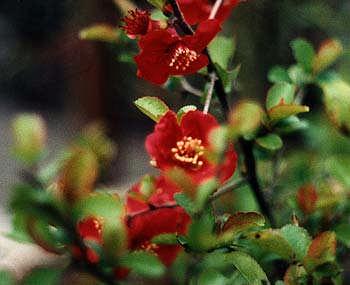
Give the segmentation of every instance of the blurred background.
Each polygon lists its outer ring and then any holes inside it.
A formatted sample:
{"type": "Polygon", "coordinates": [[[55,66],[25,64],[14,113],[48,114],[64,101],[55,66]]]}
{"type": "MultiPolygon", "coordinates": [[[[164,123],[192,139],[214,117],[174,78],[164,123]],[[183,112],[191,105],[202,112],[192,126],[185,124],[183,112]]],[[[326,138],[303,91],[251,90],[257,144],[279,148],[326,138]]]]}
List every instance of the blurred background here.
{"type": "MultiPolygon", "coordinates": [[[[102,22],[118,26],[120,13],[113,0],[15,0],[0,0],[0,7],[0,152],[1,156],[0,169],[0,231],[6,231],[9,226],[7,203],[8,195],[12,185],[18,179],[16,162],[11,158],[10,120],[16,113],[26,111],[39,113],[47,120],[49,142],[52,152],[58,152],[86,123],[96,119],[105,121],[110,134],[118,144],[118,154],[108,176],[108,182],[126,189],[145,173],[151,171],[143,145],[145,136],[153,129],[152,123],[136,110],[132,103],[138,97],[148,95],[165,97],[170,106],[182,105],[192,100],[185,94],[170,94],[159,88],[137,79],[135,66],[116,60],[123,51],[109,44],[83,41],[79,40],[78,34],[81,29],[94,23],[102,22]]],[[[297,37],[303,37],[311,41],[317,46],[324,40],[331,37],[340,39],[346,48],[345,55],[336,68],[350,83],[350,0],[250,0],[241,4],[234,12],[230,21],[226,26],[226,33],[236,36],[237,48],[234,62],[243,64],[237,85],[239,97],[263,100],[270,85],[267,80],[267,72],[274,64],[289,65],[293,60],[288,42],[297,37]]],[[[147,6],[144,1],[134,1],[138,5],[147,6]]]]}

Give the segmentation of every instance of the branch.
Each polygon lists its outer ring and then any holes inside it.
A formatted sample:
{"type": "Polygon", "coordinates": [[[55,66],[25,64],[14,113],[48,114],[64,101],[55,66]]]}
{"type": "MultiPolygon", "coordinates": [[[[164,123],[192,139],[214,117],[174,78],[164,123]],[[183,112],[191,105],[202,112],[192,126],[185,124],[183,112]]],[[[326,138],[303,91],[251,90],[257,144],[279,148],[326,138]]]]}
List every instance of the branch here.
{"type": "Polygon", "coordinates": [[[198,97],[202,97],[203,96],[203,92],[200,90],[194,87],[183,77],[182,77],[180,81],[180,83],[183,89],[188,92],[198,97]]]}
{"type": "Polygon", "coordinates": [[[240,143],[244,157],[244,161],[246,170],[246,174],[248,182],[255,195],[257,201],[261,209],[263,215],[265,215],[269,220],[272,227],[274,227],[275,223],[274,218],[271,211],[268,203],[265,198],[259,183],[257,175],[255,158],[253,152],[253,142],[244,140],[245,139],[241,138],[240,143]]]}
{"type": "Polygon", "coordinates": [[[239,188],[247,182],[247,181],[245,178],[241,178],[241,179],[234,181],[230,182],[226,184],[220,188],[213,194],[209,200],[210,202],[214,201],[223,195],[234,190],[239,188]]]}

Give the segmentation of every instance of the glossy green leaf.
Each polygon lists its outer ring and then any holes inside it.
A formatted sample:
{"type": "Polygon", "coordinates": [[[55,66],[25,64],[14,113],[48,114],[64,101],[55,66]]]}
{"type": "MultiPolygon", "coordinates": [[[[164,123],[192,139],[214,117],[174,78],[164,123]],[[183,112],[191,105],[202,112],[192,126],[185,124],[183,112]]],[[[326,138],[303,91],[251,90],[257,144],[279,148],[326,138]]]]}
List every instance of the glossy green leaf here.
{"type": "Polygon", "coordinates": [[[298,105],[290,104],[292,105],[282,105],[276,106],[272,108],[268,111],[268,114],[273,124],[281,120],[291,116],[306,112],[309,112],[309,108],[308,106],[298,105]]]}
{"type": "Polygon", "coordinates": [[[143,277],[150,278],[158,278],[162,276],[165,272],[165,267],[157,257],[156,255],[149,252],[143,251],[136,251],[128,254],[120,258],[119,264],[124,267],[130,268],[134,272],[139,275],[143,277]]]}
{"type": "Polygon", "coordinates": [[[134,103],[139,110],[154,121],[158,122],[160,119],[169,109],[168,107],[163,101],[156,97],[146,96],[148,97],[143,97],[136,100],[134,103]]]}
{"type": "Polygon", "coordinates": [[[302,86],[312,82],[313,79],[311,74],[306,71],[299,65],[293,65],[289,68],[288,69],[288,74],[293,84],[297,85],[298,86],[302,86]]]}
{"type": "Polygon", "coordinates": [[[233,38],[232,37],[228,38],[223,36],[217,36],[209,45],[208,47],[209,53],[211,57],[213,62],[217,64],[222,68],[226,70],[227,70],[229,63],[232,58],[235,51],[235,42],[233,38]]]}
{"type": "Polygon", "coordinates": [[[333,123],[346,135],[350,135],[350,84],[341,79],[336,73],[330,73],[323,76],[319,79],[319,83],[324,93],[324,102],[328,116],[333,123]]]}
{"type": "Polygon", "coordinates": [[[291,81],[291,80],[286,69],[280,66],[275,66],[269,71],[268,76],[269,81],[273,83],[286,82],[290,83],[291,81]]]}
{"type": "Polygon", "coordinates": [[[313,47],[311,43],[302,39],[296,39],[291,42],[291,46],[293,51],[294,56],[299,65],[300,65],[307,71],[311,71],[315,55],[315,52],[313,47]]]}
{"type": "Polygon", "coordinates": [[[274,151],[278,150],[283,147],[283,142],[281,138],[276,134],[268,134],[268,135],[261,137],[260,137],[256,139],[256,143],[261,147],[270,151],[274,151]]]}
{"type": "Polygon", "coordinates": [[[287,240],[283,236],[279,230],[268,229],[270,230],[265,230],[249,234],[250,239],[260,247],[266,251],[274,253],[278,255],[282,258],[288,260],[294,260],[295,256],[294,250],[287,240]]]}
{"type": "Polygon", "coordinates": [[[219,272],[213,269],[209,269],[209,270],[204,271],[199,275],[198,282],[197,284],[206,285],[222,285],[226,284],[227,280],[227,278],[219,272]]]}
{"type": "Polygon", "coordinates": [[[279,105],[292,104],[294,100],[295,90],[296,92],[296,87],[293,85],[288,83],[282,82],[280,82],[271,87],[268,93],[266,100],[266,106],[267,110],[279,105]]]}
{"type": "Polygon", "coordinates": [[[288,241],[296,255],[297,260],[301,261],[305,256],[311,243],[311,239],[308,233],[304,228],[294,225],[286,225],[280,229],[280,232],[284,239],[288,241]]]}
{"type": "Polygon", "coordinates": [[[235,268],[237,269],[248,284],[262,284],[262,281],[268,282],[268,279],[265,273],[258,263],[250,256],[243,252],[237,251],[227,254],[225,257],[228,261],[232,263],[235,268]]]}
{"type": "Polygon", "coordinates": [[[223,83],[225,90],[226,93],[230,93],[232,90],[233,83],[237,78],[239,74],[241,67],[241,65],[237,65],[234,69],[230,70],[227,70],[223,68],[218,64],[215,64],[217,72],[219,77],[223,83]]]}

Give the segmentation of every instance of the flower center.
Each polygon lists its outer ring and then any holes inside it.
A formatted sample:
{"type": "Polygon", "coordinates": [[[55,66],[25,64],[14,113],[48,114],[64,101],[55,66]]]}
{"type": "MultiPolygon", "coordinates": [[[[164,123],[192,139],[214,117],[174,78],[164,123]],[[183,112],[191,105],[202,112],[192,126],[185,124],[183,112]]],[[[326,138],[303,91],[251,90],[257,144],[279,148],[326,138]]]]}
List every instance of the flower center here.
{"type": "Polygon", "coordinates": [[[143,243],[140,248],[143,250],[150,252],[151,252],[155,253],[154,249],[155,251],[156,249],[160,247],[157,244],[147,241],[143,243]]]}
{"type": "Polygon", "coordinates": [[[177,70],[180,70],[185,71],[190,65],[193,61],[197,60],[199,56],[197,52],[193,50],[192,50],[187,47],[183,45],[179,45],[173,50],[171,59],[169,65],[169,67],[173,67],[177,70]]]}
{"type": "Polygon", "coordinates": [[[203,160],[201,160],[201,158],[204,154],[204,146],[202,146],[202,140],[190,137],[185,136],[184,138],[176,143],[176,147],[172,148],[171,151],[173,154],[174,159],[182,163],[193,166],[200,167],[203,165],[203,160]]]}

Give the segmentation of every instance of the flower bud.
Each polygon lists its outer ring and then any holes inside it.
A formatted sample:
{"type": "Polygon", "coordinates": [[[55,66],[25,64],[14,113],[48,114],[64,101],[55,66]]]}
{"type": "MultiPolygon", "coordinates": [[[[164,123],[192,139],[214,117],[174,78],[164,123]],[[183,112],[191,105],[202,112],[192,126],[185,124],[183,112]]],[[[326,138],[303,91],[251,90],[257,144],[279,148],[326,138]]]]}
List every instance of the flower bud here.
{"type": "Polygon", "coordinates": [[[39,115],[26,113],[18,115],[13,121],[12,124],[13,144],[14,142],[13,150],[14,154],[18,159],[27,164],[31,165],[37,162],[42,156],[44,152],[46,146],[47,134],[45,122],[43,120],[39,115]]]}

